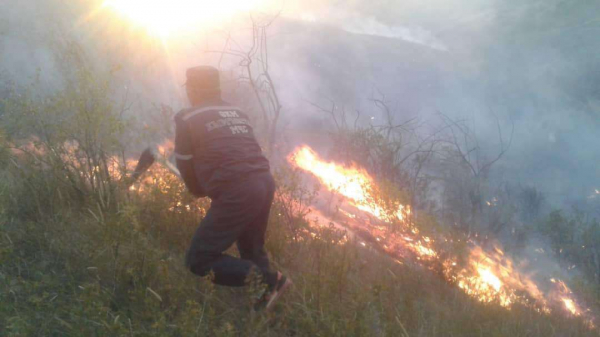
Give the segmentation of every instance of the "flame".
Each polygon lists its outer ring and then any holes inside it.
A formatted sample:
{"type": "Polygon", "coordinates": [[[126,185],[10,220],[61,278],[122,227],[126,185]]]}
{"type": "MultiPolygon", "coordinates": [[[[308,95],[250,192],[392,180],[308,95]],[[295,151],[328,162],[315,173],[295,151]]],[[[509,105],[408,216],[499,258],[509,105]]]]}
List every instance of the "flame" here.
{"type": "MultiPolygon", "coordinates": [[[[454,242],[453,238],[441,237],[433,238],[421,235],[419,231],[410,221],[410,206],[395,203],[391,211],[381,205],[373,194],[376,186],[374,180],[365,170],[355,166],[348,167],[322,160],[309,146],[302,146],[293,151],[288,157],[289,162],[315,176],[328,190],[342,195],[355,207],[385,222],[395,222],[400,224],[400,232],[387,230],[390,227],[361,223],[359,228],[369,232],[387,253],[394,256],[402,256],[405,251],[411,252],[417,260],[430,266],[440,266],[445,279],[459,288],[468,295],[487,303],[496,303],[509,309],[515,302],[531,307],[540,312],[549,313],[558,308],[563,311],[575,316],[581,316],[584,312],[573,296],[572,292],[563,281],[552,279],[555,289],[542,291],[539,285],[528,275],[516,268],[513,260],[498,246],[487,250],[472,241],[467,241],[468,255],[463,263],[458,263],[459,259],[448,252],[442,254],[436,242],[454,242]]],[[[360,217],[343,209],[342,213],[359,222],[360,217]]],[[[594,327],[593,318],[588,316],[586,321],[590,327],[594,327]]],[[[497,199],[490,201],[490,206],[496,205],[497,199]]]]}
{"type": "Polygon", "coordinates": [[[572,315],[577,316],[582,315],[582,311],[578,304],[572,299],[572,291],[563,281],[552,278],[550,281],[555,285],[557,289],[556,292],[558,292],[560,299],[564,305],[564,309],[571,313],[572,315]]]}
{"type": "Polygon", "coordinates": [[[403,220],[410,214],[410,208],[400,204],[395,205],[395,209],[389,211],[374,202],[374,197],[371,192],[374,187],[374,181],[364,170],[352,167],[348,168],[332,163],[322,161],[314,151],[307,146],[304,146],[291,155],[288,159],[301,169],[311,172],[330,190],[335,191],[349,199],[356,208],[371,214],[376,217],[388,221],[393,221],[394,219],[403,220]]]}
{"type": "Polygon", "coordinates": [[[580,313],[576,305],[572,299],[568,298],[562,298],[562,300],[564,303],[566,309],[574,315],[578,316],[580,313]]]}
{"type": "Polygon", "coordinates": [[[490,270],[491,269],[482,268],[478,268],[478,272],[480,277],[482,281],[491,286],[495,289],[496,293],[497,291],[498,293],[503,285],[499,278],[494,275],[490,270]]]}

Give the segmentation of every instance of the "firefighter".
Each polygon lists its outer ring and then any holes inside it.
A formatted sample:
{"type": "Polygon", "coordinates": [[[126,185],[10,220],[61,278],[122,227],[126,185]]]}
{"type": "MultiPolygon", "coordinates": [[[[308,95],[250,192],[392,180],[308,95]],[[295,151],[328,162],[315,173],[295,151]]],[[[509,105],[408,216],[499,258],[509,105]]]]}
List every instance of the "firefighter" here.
{"type": "Polygon", "coordinates": [[[185,86],[191,107],[182,110],[175,115],[175,156],[177,166],[188,190],[197,197],[208,196],[211,200],[211,206],[194,234],[186,258],[186,265],[195,274],[204,276],[212,272],[214,276],[213,283],[226,286],[243,286],[251,273],[257,273],[267,289],[256,305],[257,309],[269,309],[285,289],[292,283],[290,278],[270,269],[268,256],[264,248],[265,234],[275,190],[275,183],[270,171],[269,161],[264,155],[254,136],[248,117],[244,112],[221,99],[219,72],[213,67],[201,66],[188,69],[186,73],[187,80],[185,86]],[[239,251],[240,259],[224,253],[235,242],[239,251]]]}

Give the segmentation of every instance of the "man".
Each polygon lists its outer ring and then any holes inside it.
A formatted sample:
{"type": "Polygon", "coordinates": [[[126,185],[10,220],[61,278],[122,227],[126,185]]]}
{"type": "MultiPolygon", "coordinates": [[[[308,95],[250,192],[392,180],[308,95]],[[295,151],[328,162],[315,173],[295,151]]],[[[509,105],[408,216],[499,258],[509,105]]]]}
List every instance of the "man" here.
{"type": "Polygon", "coordinates": [[[247,116],[238,108],[232,106],[221,99],[219,73],[214,67],[202,66],[186,70],[186,92],[192,106],[175,114],[176,133],[175,142],[175,154],[177,166],[188,190],[198,197],[211,197],[211,206],[194,235],[186,257],[186,264],[194,274],[204,276],[212,272],[216,284],[228,286],[243,286],[250,273],[258,273],[268,287],[256,307],[269,309],[285,289],[292,283],[283,273],[270,271],[268,258],[264,248],[264,239],[275,188],[275,184],[270,172],[270,166],[255,138],[247,116]],[[241,259],[223,253],[236,242],[241,259]]]}

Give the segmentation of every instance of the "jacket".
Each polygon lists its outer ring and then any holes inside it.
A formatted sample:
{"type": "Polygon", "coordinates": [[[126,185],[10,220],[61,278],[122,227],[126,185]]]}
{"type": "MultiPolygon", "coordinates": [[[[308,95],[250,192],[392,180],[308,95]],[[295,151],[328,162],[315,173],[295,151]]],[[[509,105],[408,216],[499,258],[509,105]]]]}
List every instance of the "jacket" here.
{"type": "Polygon", "coordinates": [[[254,136],[253,130],[247,115],[240,109],[218,99],[191,108],[183,109],[175,115],[175,152],[176,164],[189,191],[199,197],[208,196],[212,198],[216,195],[221,187],[242,179],[252,172],[269,171],[270,167],[268,162],[254,136]]]}

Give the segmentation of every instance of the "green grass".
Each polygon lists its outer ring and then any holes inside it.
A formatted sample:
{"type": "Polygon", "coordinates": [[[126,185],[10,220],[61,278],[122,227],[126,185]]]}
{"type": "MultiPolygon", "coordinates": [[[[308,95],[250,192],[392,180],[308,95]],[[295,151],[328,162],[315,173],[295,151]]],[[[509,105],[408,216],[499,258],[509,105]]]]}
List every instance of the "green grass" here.
{"type": "MultiPolygon", "coordinates": [[[[188,272],[183,265],[183,255],[207,202],[194,202],[190,212],[184,207],[168,210],[180,200],[193,202],[174,178],[165,183],[168,189],[154,189],[142,194],[119,189],[119,203],[112,209],[104,210],[97,204],[90,203],[71,208],[69,200],[56,200],[60,189],[24,181],[9,168],[3,178],[1,206],[3,210],[0,230],[0,335],[7,336],[595,336],[596,332],[588,330],[580,320],[542,314],[517,306],[510,311],[493,304],[483,304],[469,298],[430,271],[402,265],[354,242],[340,243],[341,233],[329,228],[313,229],[313,236],[306,229],[306,222],[296,219],[292,225],[284,214],[282,198],[275,204],[268,233],[268,246],[274,265],[288,273],[296,284],[271,313],[256,314],[250,308],[256,291],[253,287],[233,289],[219,287],[188,272]]],[[[282,181],[282,191],[290,188],[282,181]]]]}

